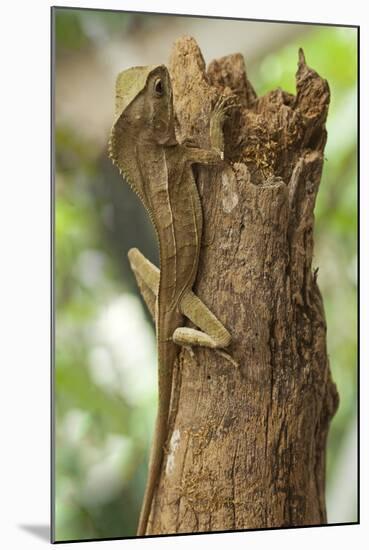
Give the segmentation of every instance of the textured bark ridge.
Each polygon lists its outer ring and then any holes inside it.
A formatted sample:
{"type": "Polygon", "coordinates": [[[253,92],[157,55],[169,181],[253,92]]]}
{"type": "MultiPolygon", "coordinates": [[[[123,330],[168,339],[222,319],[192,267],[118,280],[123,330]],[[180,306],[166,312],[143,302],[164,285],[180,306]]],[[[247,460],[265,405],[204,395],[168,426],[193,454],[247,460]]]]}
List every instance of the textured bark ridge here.
{"type": "Polygon", "coordinates": [[[158,488],[151,512],[148,533],[158,534],[322,524],[326,523],[325,494],[325,451],[329,423],[338,405],[337,390],[331,379],[326,347],[326,327],[322,300],[317,283],[317,273],[312,271],[314,207],[321,176],[326,135],[325,124],[329,101],[328,83],[306,65],[303,52],[299,52],[296,97],[279,89],[258,98],[247,77],[242,55],[236,54],[212,62],[207,69],[198,46],[192,38],[183,37],[174,46],[170,63],[178,125],[178,139],[190,139],[200,146],[208,146],[209,114],[220,94],[237,94],[241,107],[225,124],[225,156],[228,168],[198,168],[198,185],[204,212],[203,244],[195,291],[232,333],[233,341],[230,351],[239,367],[210,349],[181,350],[176,366],[171,413],[171,427],[158,488]]]}

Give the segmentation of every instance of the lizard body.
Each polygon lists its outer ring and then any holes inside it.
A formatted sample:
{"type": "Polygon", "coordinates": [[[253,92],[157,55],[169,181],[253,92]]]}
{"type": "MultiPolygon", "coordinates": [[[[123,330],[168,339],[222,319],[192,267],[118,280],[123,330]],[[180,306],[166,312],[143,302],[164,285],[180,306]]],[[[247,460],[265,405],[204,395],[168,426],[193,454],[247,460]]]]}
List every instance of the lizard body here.
{"type": "Polygon", "coordinates": [[[176,142],[172,90],[168,69],[163,65],[151,67],[135,67],[118,74],[116,86],[116,117],[112,130],[109,145],[109,155],[131,187],[138,194],[152,221],[158,238],[160,259],[160,271],[136,249],[131,249],[128,254],[130,263],[145,299],[155,319],[158,354],[158,408],[153,445],[151,450],[148,479],[137,534],[146,535],[151,506],[160,474],[163,457],[163,450],[168,434],[168,421],[172,387],[172,377],[174,362],[180,345],[201,345],[213,348],[223,348],[229,345],[231,338],[227,330],[191,290],[196,277],[201,243],[202,223],[202,209],[192,169],[194,163],[214,164],[222,162],[223,126],[225,112],[232,107],[227,98],[218,102],[211,121],[211,135],[212,149],[195,149],[176,142]],[[200,330],[183,326],[184,316],[188,317],[200,330]]]}

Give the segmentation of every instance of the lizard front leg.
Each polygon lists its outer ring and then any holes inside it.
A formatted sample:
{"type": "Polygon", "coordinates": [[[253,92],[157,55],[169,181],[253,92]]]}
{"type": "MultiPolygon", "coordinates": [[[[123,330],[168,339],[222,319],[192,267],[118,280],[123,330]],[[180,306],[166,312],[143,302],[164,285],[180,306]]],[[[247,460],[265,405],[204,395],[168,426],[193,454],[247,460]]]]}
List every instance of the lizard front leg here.
{"type": "Polygon", "coordinates": [[[221,151],[222,161],[224,157],[224,138],[223,127],[230,110],[241,106],[237,103],[235,103],[237,96],[233,94],[226,96],[221,96],[216,103],[214,109],[211,114],[210,121],[210,143],[212,148],[221,151]]]}
{"type": "Polygon", "coordinates": [[[235,103],[236,95],[231,95],[229,96],[221,96],[217,102],[210,116],[210,149],[204,149],[192,147],[186,147],[187,155],[188,160],[193,163],[212,165],[221,163],[224,159],[224,145],[223,126],[226,118],[230,110],[239,107],[239,104],[235,103]]]}

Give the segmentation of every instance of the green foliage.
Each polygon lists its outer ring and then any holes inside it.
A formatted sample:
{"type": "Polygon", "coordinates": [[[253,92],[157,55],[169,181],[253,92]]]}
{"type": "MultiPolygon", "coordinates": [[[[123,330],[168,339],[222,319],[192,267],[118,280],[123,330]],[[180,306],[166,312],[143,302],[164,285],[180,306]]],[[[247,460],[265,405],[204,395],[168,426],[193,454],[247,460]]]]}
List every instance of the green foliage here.
{"type": "Polygon", "coordinates": [[[71,50],[73,51],[78,50],[91,44],[91,42],[86,34],[83,32],[82,21],[79,11],[65,10],[57,10],[55,30],[55,37],[57,46],[62,50],[71,50]]]}
{"type": "Polygon", "coordinates": [[[327,79],[333,92],[332,101],[343,97],[350,88],[356,86],[357,68],[356,52],[357,48],[357,39],[356,30],[348,28],[318,27],[311,26],[311,31],[302,35],[297,39],[292,40],[276,51],[268,54],[258,66],[251,67],[250,74],[251,80],[256,87],[257,95],[262,95],[271,89],[280,87],[291,93],[295,93],[295,72],[297,68],[298,50],[300,46],[304,51],[306,59],[308,65],[316,70],[322,77],[327,79]]]}
{"type": "Polygon", "coordinates": [[[91,47],[95,47],[102,42],[111,39],[112,36],[117,37],[122,36],[148,23],[151,19],[141,14],[118,12],[109,12],[97,10],[71,9],[56,8],[55,15],[55,36],[57,48],[57,54],[63,54],[74,53],[91,47]]]}
{"type": "MultiPolygon", "coordinates": [[[[118,367],[125,367],[124,362],[114,357],[114,343],[107,341],[99,328],[106,306],[120,296],[126,285],[117,277],[117,261],[113,247],[107,243],[102,226],[102,208],[93,183],[99,169],[99,153],[91,143],[86,143],[71,129],[59,126],[56,131],[55,276],[56,324],[56,366],[55,379],[56,433],[56,540],[133,535],[143,487],[145,470],[144,459],[151,427],[148,423],[147,411],[152,409],[152,395],[143,392],[138,406],[132,406],[127,397],[130,393],[128,377],[122,383],[127,385],[127,390],[122,389],[121,372],[118,367]],[[106,449],[112,437],[118,442],[116,451],[118,463],[109,468],[110,454],[106,449]],[[105,499],[99,500],[99,484],[111,485],[105,499]],[[108,379],[99,379],[95,371],[104,371],[104,364],[108,379]],[[98,366],[94,369],[94,358],[90,354],[97,350],[98,366]],[[88,489],[93,483],[97,484],[96,490],[88,489]],[[116,477],[111,480],[112,471],[116,477]]],[[[148,384],[154,387],[154,382],[148,378],[148,384]]],[[[120,339],[124,338],[124,327],[120,339]]],[[[141,325],[145,318],[141,315],[141,325]]]]}

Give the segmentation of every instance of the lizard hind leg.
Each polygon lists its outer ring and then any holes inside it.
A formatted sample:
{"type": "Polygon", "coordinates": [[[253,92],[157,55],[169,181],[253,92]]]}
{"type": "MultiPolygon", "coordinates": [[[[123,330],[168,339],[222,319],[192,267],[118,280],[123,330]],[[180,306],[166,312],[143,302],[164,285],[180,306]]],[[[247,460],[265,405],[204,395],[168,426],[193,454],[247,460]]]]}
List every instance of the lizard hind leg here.
{"type": "Polygon", "coordinates": [[[201,300],[191,291],[187,291],[182,298],[179,306],[182,313],[192,321],[200,330],[187,327],[180,327],[175,330],[173,336],[173,340],[176,344],[183,345],[196,345],[203,346],[215,349],[227,347],[231,342],[231,336],[227,330],[223,325],[201,300]]]}
{"type": "Polygon", "coordinates": [[[142,296],[155,322],[155,307],[159,284],[160,270],[153,264],[136,248],[131,248],[128,253],[128,257],[131,268],[134,274],[142,296]]]}

